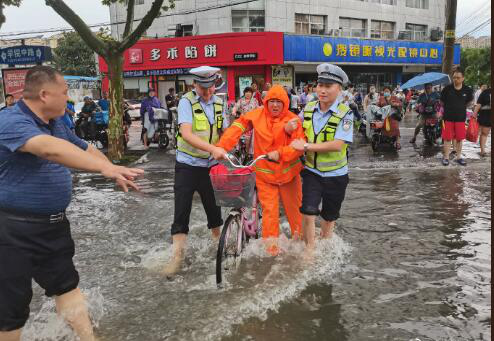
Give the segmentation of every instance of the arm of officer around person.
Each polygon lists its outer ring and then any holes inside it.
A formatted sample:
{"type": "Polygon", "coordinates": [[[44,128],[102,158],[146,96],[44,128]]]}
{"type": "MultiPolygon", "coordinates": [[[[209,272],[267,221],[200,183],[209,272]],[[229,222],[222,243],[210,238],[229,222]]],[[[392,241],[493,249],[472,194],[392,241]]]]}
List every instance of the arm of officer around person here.
{"type": "MultiPolygon", "coordinates": [[[[314,152],[339,152],[343,147],[346,143],[353,143],[353,112],[349,111],[345,116],[339,123],[335,133],[334,140],[321,143],[307,143],[307,151],[314,152]]],[[[305,140],[301,139],[297,139],[292,142],[291,145],[295,150],[304,151],[305,140]]]]}
{"type": "MultiPolygon", "coordinates": [[[[305,141],[305,136],[303,128],[299,118],[296,114],[291,115],[287,125],[291,122],[295,122],[296,126],[287,137],[288,137],[288,144],[281,147],[278,151],[280,155],[280,159],[285,162],[290,162],[298,158],[303,155],[303,151],[297,150],[292,147],[291,144],[294,140],[300,140],[300,139],[305,141]]],[[[285,133],[287,128],[285,124],[285,133]]]]}
{"type": "Polygon", "coordinates": [[[129,187],[139,190],[138,186],[132,181],[145,171],[134,168],[129,168],[113,165],[102,153],[92,146],[81,140],[67,129],[67,140],[48,135],[39,130],[33,128],[29,121],[24,124],[21,121],[16,123],[17,131],[15,143],[9,145],[9,149],[13,152],[17,151],[29,153],[50,161],[56,162],[70,168],[93,172],[97,172],[108,178],[115,179],[120,187],[127,192],[129,187]]]}
{"type": "MultiPolygon", "coordinates": [[[[252,112],[249,112],[235,120],[232,124],[222,135],[219,142],[216,145],[216,146],[225,150],[225,151],[229,151],[233,149],[238,142],[241,136],[246,132],[250,131],[252,128],[252,122],[250,118],[252,112]]],[[[256,109],[255,111],[260,111],[256,109]]]]}

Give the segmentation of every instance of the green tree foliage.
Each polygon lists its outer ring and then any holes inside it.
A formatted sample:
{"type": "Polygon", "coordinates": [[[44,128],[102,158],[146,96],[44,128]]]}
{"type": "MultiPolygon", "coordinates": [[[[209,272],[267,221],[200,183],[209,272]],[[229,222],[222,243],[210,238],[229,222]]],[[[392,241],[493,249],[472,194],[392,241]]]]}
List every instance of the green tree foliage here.
{"type": "Polygon", "coordinates": [[[136,0],[102,0],[103,4],[108,6],[112,4],[119,3],[124,4],[127,9],[124,32],[120,40],[113,39],[106,34],[98,33],[93,33],[87,24],[66,4],[64,0],[45,0],[46,5],[50,7],[66,21],[70,24],[89,48],[103,58],[108,66],[109,91],[110,109],[110,116],[108,132],[109,140],[108,157],[114,161],[119,161],[122,157],[124,149],[123,146],[123,74],[124,52],[135,44],[158,16],[163,12],[174,7],[174,0],[163,0],[154,0],[149,9],[143,16],[137,19],[134,18],[136,0]]]}
{"type": "Polygon", "coordinates": [[[470,86],[475,86],[481,83],[491,84],[491,48],[467,48],[461,50],[461,62],[460,67],[464,70],[465,74],[465,83],[470,86]]]}
{"type": "Polygon", "coordinates": [[[58,42],[58,46],[53,50],[54,58],[54,62],[57,68],[63,73],[67,75],[84,76],[95,76],[97,72],[94,53],[81,38],[77,32],[64,33],[63,37],[58,42]]]}
{"type": "Polygon", "coordinates": [[[0,0],[0,28],[6,20],[5,16],[3,13],[4,8],[8,6],[14,6],[19,7],[20,5],[22,0],[0,0]]]}

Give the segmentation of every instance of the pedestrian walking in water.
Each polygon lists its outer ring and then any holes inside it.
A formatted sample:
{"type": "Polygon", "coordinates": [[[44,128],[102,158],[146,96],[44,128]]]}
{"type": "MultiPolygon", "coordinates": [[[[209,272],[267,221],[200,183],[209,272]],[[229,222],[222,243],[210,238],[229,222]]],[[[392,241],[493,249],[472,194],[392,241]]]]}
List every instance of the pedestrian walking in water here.
{"type": "Polygon", "coordinates": [[[302,235],[304,236],[309,255],[315,247],[315,222],[316,216],[321,215],[321,238],[331,238],[336,221],[340,215],[340,210],[349,180],[348,175],[348,167],[347,148],[348,144],[353,142],[353,114],[350,108],[341,102],[342,98],[342,85],[348,83],[348,76],[339,66],[325,63],[317,67],[318,77],[316,90],[319,100],[307,103],[303,115],[303,124],[306,140],[300,139],[292,141],[291,145],[294,149],[305,152],[305,168],[301,173],[303,182],[302,193],[303,191],[302,204],[300,210],[302,214],[302,235]],[[319,208],[322,200],[322,209],[319,208]]]}
{"type": "Polygon", "coordinates": [[[29,317],[29,307],[32,296],[32,280],[36,281],[49,297],[55,297],[57,312],[66,319],[81,341],[95,340],[84,297],[79,288],[79,275],[73,263],[74,245],[65,211],[71,200],[72,184],[70,168],[99,173],[107,178],[114,179],[126,192],[129,187],[138,189],[132,180],[144,171],[114,165],[98,150],[77,137],[61,120],[66,108],[68,87],[61,73],[47,66],[36,66],[26,73],[23,97],[0,121],[0,340],[20,340],[22,329],[29,317]]]}
{"type": "Polygon", "coordinates": [[[445,166],[449,165],[450,152],[452,141],[456,141],[455,150],[456,162],[464,167],[466,163],[462,156],[462,145],[463,141],[466,137],[466,128],[465,124],[467,107],[474,98],[472,89],[463,84],[464,78],[464,72],[459,68],[453,72],[453,84],[449,84],[442,90],[440,98],[444,108],[442,138],[444,143],[443,148],[443,155],[442,164],[445,166]]]}
{"type": "Polygon", "coordinates": [[[189,221],[194,193],[198,191],[207,217],[207,225],[211,232],[214,239],[218,239],[223,221],[221,215],[221,208],[216,205],[214,193],[209,174],[210,168],[218,163],[213,159],[212,154],[224,128],[228,127],[223,99],[215,95],[215,85],[220,69],[207,66],[203,66],[189,70],[194,78],[194,89],[183,96],[178,105],[178,114],[179,134],[177,140],[178,146],[176,156],[174,194],[174,218],[171,230],[173,241],[173,252],[171,258],[164,268],[164,275],[171,276],[178,272],[182,264],[185,254],[185,247],[187,235],[189,231],[189,221]]]}

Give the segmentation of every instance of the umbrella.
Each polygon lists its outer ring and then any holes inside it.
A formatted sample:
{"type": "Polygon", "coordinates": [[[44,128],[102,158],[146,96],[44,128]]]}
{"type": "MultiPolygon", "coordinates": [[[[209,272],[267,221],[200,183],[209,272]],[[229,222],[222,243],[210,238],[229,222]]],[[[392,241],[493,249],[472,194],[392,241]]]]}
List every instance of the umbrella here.
{"type": "Polygon", "coordinates": [[[447,74],[435,72],[428,72],[430,73],[425,73],[417,76],[411,79],[401,86],[402,89],[406,89],[411,88],[417,90],[423,89],[425,84],[429,83],[433,85],[440,85],[447,84],[451,82],[449,77],[447,74]]]}

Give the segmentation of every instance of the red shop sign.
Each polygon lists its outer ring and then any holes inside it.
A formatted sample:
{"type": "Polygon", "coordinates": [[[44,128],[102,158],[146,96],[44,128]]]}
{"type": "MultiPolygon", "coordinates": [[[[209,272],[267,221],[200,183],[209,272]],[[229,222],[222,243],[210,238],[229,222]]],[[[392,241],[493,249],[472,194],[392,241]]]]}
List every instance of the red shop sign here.
{"type": "Polygon", "coordinates": [[[2,73],[4,89],[4,94],[9,94],[13,95],[13,96],[16,101],[20,99],[24,90],[25,80],[26,75],[30,68],[15,68],[11,69],[2,69],[2,73]]]}
{"type": "MultiPolygon", "coordinates": [[[[151,70],[185,68],[190,68],[202,65],[219,66],[250,65],[260,65],[283,64],[283,33],[277,32],[247,32],[243,33],[232,33],[185,37],[142,40],[137,43],[130,49],[125,52],[124,70],[151,70]],[[255,56],[255,58],[237,58],[244,55],[255,56]]],[[[107,65],[100,57],[100,71],[107,72],[107,65]]]]}

